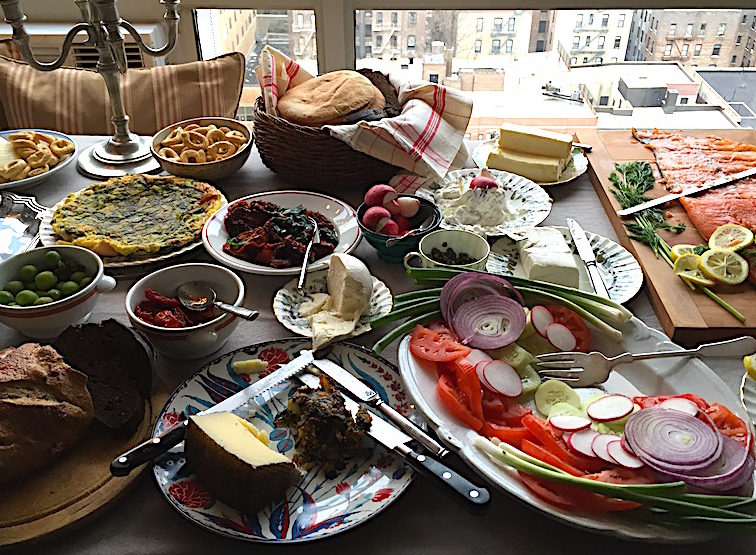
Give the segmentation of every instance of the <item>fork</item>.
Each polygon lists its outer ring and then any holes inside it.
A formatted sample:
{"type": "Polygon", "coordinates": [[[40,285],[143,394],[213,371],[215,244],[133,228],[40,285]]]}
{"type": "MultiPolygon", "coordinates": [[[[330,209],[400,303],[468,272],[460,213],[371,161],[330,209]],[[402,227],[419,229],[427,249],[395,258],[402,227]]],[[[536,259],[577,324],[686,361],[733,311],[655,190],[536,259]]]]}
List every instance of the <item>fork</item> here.
{"type": "Polygon", "coordinates": [[[739,338],[718,342],[703,344],[693,349],[685,349],[674,351],[665,351],[635,354],[625,353],[612,357],[607,357],[599,352],[584,353],[576,352],[567,352],[543,354],[535,357],[536,369],[539,375],[544,378],[560,380],[567,383],[573,387],[586,387],[605,382],[616,365],[651,359],[696,356],[725,357],[744,356],[756,352],[756,338],[749,336],[744,336],[739,338]]]}
{"type": "Polygon", "coordinates": [[[296,289],[298,293],[301,297],[309,297],[304,288],[304,286],[311,250],[314,243],[320,242],[320,234],[318,225],[316,220],[311,217],[307,216],[307,219],[313,227],[313,232],[309,242],[307,244],[301,269],[296,289]]]}

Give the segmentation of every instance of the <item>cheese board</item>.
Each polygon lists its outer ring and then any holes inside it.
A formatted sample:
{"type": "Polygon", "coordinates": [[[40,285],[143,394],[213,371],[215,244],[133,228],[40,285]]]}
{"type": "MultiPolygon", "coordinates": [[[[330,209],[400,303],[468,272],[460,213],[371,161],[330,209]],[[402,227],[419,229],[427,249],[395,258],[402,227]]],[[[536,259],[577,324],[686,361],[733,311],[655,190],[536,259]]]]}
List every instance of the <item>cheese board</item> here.
{"type": "MultiPolygon", "coordinates": [[[[589,175],[599,198],[621,242],[638,260],[645,274],[652,303],[665,333],[676,342],[688,346],[704,341],[756,334],[756,288],[745,283],[734,289],[720,289],[716,292],[726,301],[745,316],[745,323],[740,322],[702,293],[688,288],[684,282],[676,277],[666,261],[657,257],[648,246],[629,239],[621,217],[617,215],[619,204],[612,193],[613,185],[609,178],[616,164],[639,160],[649,161],[659,177],[653,153],[632,137],[631,131],[605,131],[581,128],[578,132],[579,141],[593,144],[593,151],[587,154],[589,162],[589,175]]],[[[664,206],[673,223],[685,223],[686,229],[680,234],[660,230],[660,235],[671,245],[680,243],[697,244],[705,242],[678,201],[664,206]]],[[[695,137],[714,135],[727,139],[756,144],[756,130],[690,130],[685,133],[695,137]]],[[[667,190],[658,181],[648,195],[652,198],[666,194],[667,190]]]]}

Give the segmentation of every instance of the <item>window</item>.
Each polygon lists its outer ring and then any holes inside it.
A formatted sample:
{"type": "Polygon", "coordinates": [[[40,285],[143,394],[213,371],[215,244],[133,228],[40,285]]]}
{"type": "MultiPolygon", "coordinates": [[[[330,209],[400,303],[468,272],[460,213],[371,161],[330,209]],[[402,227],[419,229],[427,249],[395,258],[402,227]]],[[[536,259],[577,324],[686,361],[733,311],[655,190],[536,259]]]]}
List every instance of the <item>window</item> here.
{"type": "Polygon", "coordinates": [[[537,40],[536,45],[536,52],[544,52],[545,50],[545,42],[542,40],[537,40]]]}
{"type": "Polygon", "coordinates": [[[547,32],[548,22],[544,20],[540,20],[538,24],[538,33],[543,33],[547,32]]]}
{"type": "Polygon", "coordinates": [[[580,46],[580,37],[576,35],[576,36],[573,37],[573,41],[572,48],[574,50],[578,49],[580,46]]]}
{"type": "Polygon", "coordinates": [[[664,54],[664,56],[670,56],[672,51],[672,43],[667,43],[665,47],[664,54]]]}
{"type": "Polygon", "coordinates": [[[476,31],[478,32],[482,32],[483,28],[483,22],[484,22],[483,18],[477,18],[476,25],[476,31]]]}
{"type": "Polygon", "coordinates": [[[586,64],[587,62],[588,64],[588,57],[583,57],[582,63],[586,64]]]}
{"type": "Polygon", "coordinates": [[[690,23],[686,25],[686,27],[685,36],[688,37],[692,36],[693,32],[693,27],[695,26],[691,23],[690,23]]]}
{"type": "Polygon", "coordinates": [[[376,12],[376,26],[379,27],[382,25],[383,17],[383,12],[376,12]]]}
{"type": "Polygon", "coordinates": [[[506,53],[510,53],[512,52],[513,44],[513,40],[511,39],[507,39],[505,45],[505,51],[506,53]]]}
{"type": "Polygon", "coordinates": [[[724,36],[725,34],[726,28],[726,24],[724,23],[720,23],[718,26],[718,31],[717,36],[724,36]]]}
{"type": "Polygon", "coordinates": [[[296,15],[297,19],[297,26],[301,28],[304,26],[304,15],[300,13],[296,15]]]}
{"type": "Polygon", "coordinates": [[[383,35],[379,34],[375,36],[375,44],[376,48],[382,48],[383,44],[383,35]]]}
{"type": "Polygon", "coordinates": [[[689,44],[685,43],[687,44],[683,44],[681,50],[681,54],[683,57],[687,57],[688,55],[689,48],[689,44]]]}
{"type": "Polygon", "coordinates": [[[478,40],[475,41],[474,48],[475,53],[480,53],[482,49],[482,41],[478,39],[478,40]]]}
{"type": "Polygon", "coordinates": [[[602,95],[601,97],[600,95],[599,104],[601,106],[607,106],[609,102],[609,96],[602,95]]]}
{"type": "Polygon", "coordinates": [[[415,46],[415,35],[408,35],[407,38],[407,47],[410,48],[414,48],[415,46]]]}
{"type": "Polygon", "coordinates": [[[514,32],[515,30],[515,19],[514,17],[510,17],[508,21],[508,32],[514,32]]]}
{"type": "Polygon", "coordinates": [[[586,46],[590,46],[591,42],[591,38],[590,36],[586,36],[585,43],[586,46]]]}
{"type": "Polygon", "coordinates": [[[704,36],[706,31],[706,23],[702,23],[700,26],[698,34],[698,36],[704,36]]]}
{"type": "Polygon", "coordinates": [[[754,46],[754,40],[751,38],[749,38],[746,44],[746,49],[750,51],[752,51],[754,46]]]}
{"type": "Polygon", "coordinates": [[[492,40],[491,49],[491,53],[494,54],[498,54],[500,53],[501,41],[498,39],[494,39],[492,40]]]}
{"type": "Polygon", "coordinates": [[[594,60],[595,63],[599,64],[603,63],[603,58],[601,57],[596,57],[594,60]]]}
{"type": "MultiPolygon", "coordinates": [[[[430,73],[429,76],[429,82],[434,83],[438,84],[439,82],[439,74],[437,73],[430,73]]],[[[470,138],[470,137],[469,133],[464,136],[468,139],[470,138]]]]}
{"type": "Polygon", "coordinates": [[[688,100],[690,100],[686,97],[684,97],[680,99],[680,103],[681,105],[685,105],[688,104],[688,100]]]}
{"type": "Polygon", "coordinates": [[[677,24],[675,23],[671,23],[669,26],[668,32],[668,36],[674,36],[676,32],[677,24]]]}
{"type": "Polygon", "coordinates": [[[398,13],[396,12],[391,12],[390,19],[392,25],[397,25],[398,21],[398,13]]]}
{"type": "Polygon", "coordinates": [[[736,55],[732,55],[730,63],[732,64],[736,64],[737,62],[737,57],[736,55]]]}
{"type": "Polygon", "coordinates": [[[604,48],[605,40],[605,35],[604,37],[603,35],[598,37],[598,48],[602,49],[604,48]]]}
{"type": "Polygon", "coordinates": [[[588,25],[591,26],[594,24],[594,15],[592,12],[589,16],[588,25]]]}
{"type": "Polygon", "coordinates": [[[303,36],[299,36],[298,45],[298,49],[301,53],[304,49],[305,45],[305,40],[303,36]]]}
{"type": "Polygon", "coordinates": [[[614,40],[614,49],[619,49],[621,44],[621,36],[616,36],[614,40]]]}
{"type": "Polygon", "coordinates": [[[411,27],[415,27],[416,25],[417,17],[417,13],[415,12],[409,12],[408,17],[408,26],[411,27]]]}
{"type": "Polygon", "coordinates": [[[609,23],[609,14],[603,14],[602,19],[602,27],[608,27],[609,23]]]}
{"type": "Polygon", "coordinates": [[[702,44],[696,44],[694,48],[694,56],[700,56],[700,55],[702,48],[702,44]]]}
{"type": "Polygon", "coordinates": [[[575,57],[571,57],[569,63],[572,67],[573,66],[577,64],[577,58],[575,57]]]}
{"type": "Polygon", "coordinates": [[[721,44],[717,43],[718,44],[714,44],[712,51],[712,56],[719,56],[721,48],[721,44]]]}
{"type": "Polygon", "coordinates": [[[612,57],[611,60],[612,63],[616,63],[618,60],[618,58],[616,57],[612,57]]]}
{"type": "Polygon", "coordinates": [[[484,140],[484,134],[478,134],[477,139],[477,140],[481,141],[484,140]]]}
{"type": "Polygon", "coordinates": [[[582,28],[583,20],[583,14],[578,14],[576,18],[576,22],[575,27],[578,28],[582,28]]]}
{"type": "Polygon", "coordinates": [[[625,19],[625,14],[620,14],[619,17],[617,25],[618,28],[622,28],[624,27],[625,19]]]}
{"type": "Polygon", "coordinates": [[[398,44],[398,40],[396,35],[392,35],[390,41],[391,47],[393,48],[397,48],[398,44]]]}
{"type": "Polygon", "coordinates": [[[741,20],[741,24],[745,24],[747,20],[747,15],[743,15],[741,20]]]}
{"type": "Polygon", "coordinates": [[[742,40],[742,35],[738,35],[736,39],[736,45],[740,45],[742,40]]]}

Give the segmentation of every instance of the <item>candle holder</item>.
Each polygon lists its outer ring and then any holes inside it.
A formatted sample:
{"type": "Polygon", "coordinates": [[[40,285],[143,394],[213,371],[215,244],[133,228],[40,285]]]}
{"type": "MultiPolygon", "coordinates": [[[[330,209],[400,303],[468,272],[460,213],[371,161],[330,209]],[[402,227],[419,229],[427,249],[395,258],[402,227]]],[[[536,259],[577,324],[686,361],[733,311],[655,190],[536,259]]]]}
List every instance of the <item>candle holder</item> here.
{"type": "Polygon", "coordinates": [[[127,72],[127,61],[121,29],[129,33],[142,51],[149,56],[158,57],[167,55],[175,46],[179,20],[178,7],[181,0],[159,0],[165,7],[164,19],[167,25],[167,42],[162,48],[152,49],[144,43],[134,26],[120,18],[116,0],[75,0],[84,21],[73,26],[65,36],[60,56],[51,63],[40,63],[33,55],[24,25],[26,18],[20,6],[20,0],[0,0],[6,21],[13,28],[13,40],[19,48],[23,58],[31,67],[41,71],[51,71],[60,67],[68,55],[76,35],[83,32],[87,33],[87,39],[83,44],[97,49],[99,56],[96,68],[104,80],[110,97],[114,135],[109,139],[83,150],[79,155],[77,166],[80,172],[92,178],[107,178],[136,173],[152,173],[160,170],[160,166],[151,155],[149,142],[129,131],[129,116],[125,112],[121,91],[121,76],[127,72]]]}

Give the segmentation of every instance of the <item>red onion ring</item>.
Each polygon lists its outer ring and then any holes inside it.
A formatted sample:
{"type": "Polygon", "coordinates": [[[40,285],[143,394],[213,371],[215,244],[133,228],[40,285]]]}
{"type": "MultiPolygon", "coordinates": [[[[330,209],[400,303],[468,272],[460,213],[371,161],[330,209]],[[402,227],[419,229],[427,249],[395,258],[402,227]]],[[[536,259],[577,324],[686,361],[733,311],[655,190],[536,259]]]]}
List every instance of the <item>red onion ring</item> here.
{"type": "Polygon", "coordinates": [[[447,282],[442,289],[440,296],[440,309],[445,320],[449,323],[454,319],[455,312],[465,303],[479,297],[489,295],[498,295],[509,298],[514,296],[522,306],[524,301],[520,293],[506,280],[499,276],[477,272],[467,272],[456,275],[447,282]]]}
{"type": "Polygon", "coordinates": [[[480,349],[493,349],[503,347],[512,343],[521,335],[526,323],[526,317],[521,305],[512,299],[498,295],[484,295],[469,301],[460,306],[449,323],[456,335],[462,339],[462,343],[480,349]]]}

